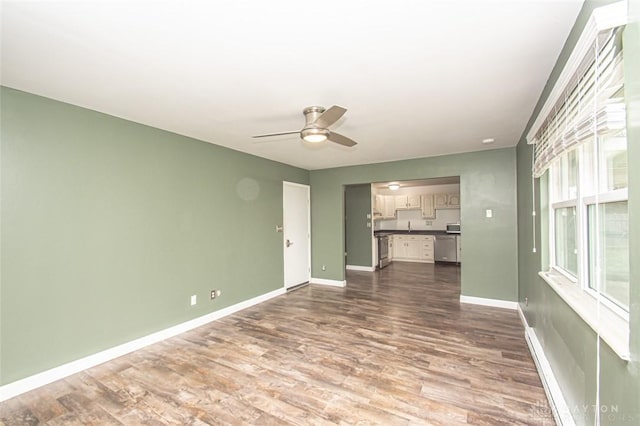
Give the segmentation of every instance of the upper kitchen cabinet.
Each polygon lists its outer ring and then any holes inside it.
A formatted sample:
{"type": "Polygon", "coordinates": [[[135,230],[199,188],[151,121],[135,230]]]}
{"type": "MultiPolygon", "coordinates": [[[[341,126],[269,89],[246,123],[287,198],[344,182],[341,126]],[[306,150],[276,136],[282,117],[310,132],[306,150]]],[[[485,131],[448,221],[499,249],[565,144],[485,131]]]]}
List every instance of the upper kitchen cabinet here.
{"type": "Polygon", "coordinates": [[[373,209],[374,213],[374,219],[386,219],[395,218],[395,196],[389,196],[376,194],[374,198],[374,205],[373,209]]]}
{"type": "Polygon", "coordinates": [[[383,218],[395,218],[396,213],[395,206],[395,197],[393,196],[383,196],[384,198],[384,208],[382,214],[383,218]]]}
{"type": "Polygon", "coordinates": [[[434,194],[423,194],[421,197],[421,202],[422,216],[427,219],[432,219],[436,218],[436,215],[434,201],[434,194]]]}
{"type": "Polygon", "coordinates": [[[434,195],[434,199],[435,209],[449,209],[460,208],[460,198],[458,193],[439,193],[434,195]]]}
{"type": "Polygon", "coordinates": [[[384,210],[384,196],[382,195],[376,194],[374,197],[373,210],[374,214],[382,215],[382,214],[384,210]]]}
{"type": "Polygon", "coordinates": [[[395,197],[395,210],[410,209],[421,209],[421,195],[400,195],[395,197]]]}

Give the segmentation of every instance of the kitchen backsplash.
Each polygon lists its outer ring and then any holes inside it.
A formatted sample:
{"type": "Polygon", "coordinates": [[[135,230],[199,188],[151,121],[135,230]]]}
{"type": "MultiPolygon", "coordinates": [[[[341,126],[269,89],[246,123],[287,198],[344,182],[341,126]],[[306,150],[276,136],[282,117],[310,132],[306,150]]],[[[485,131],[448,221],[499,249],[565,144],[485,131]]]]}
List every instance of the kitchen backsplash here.
{"type": "Polygon", "coordinates": [[[460,223],[460,209],[437,209],[435,219],[424,219],[420,210],[398,210],[396,219],[374,221],[374,230],[382,229],[387,230],[407,230],[409,222],[411,222],[411,230],[445,230],[448,223],[460,223]]]}

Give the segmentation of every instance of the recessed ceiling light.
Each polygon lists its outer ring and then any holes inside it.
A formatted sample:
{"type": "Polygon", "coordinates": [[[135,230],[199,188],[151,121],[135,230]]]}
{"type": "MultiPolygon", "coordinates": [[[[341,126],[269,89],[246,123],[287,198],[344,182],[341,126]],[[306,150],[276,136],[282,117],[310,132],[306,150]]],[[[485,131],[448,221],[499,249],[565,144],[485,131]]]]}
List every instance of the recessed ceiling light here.
{"type": "Polygon", "coordinates": [[[487,139],[483,139],[482,142],[484,144],[490,144],[496,141],[495,140],[494,138],[485,138],[487,139]]]}
{"type": "Polygon", "coordinates": [[[400,187],[400,185],[398,184],[389,184],[388,187],[390,190],[398,190],[400,187]]]}

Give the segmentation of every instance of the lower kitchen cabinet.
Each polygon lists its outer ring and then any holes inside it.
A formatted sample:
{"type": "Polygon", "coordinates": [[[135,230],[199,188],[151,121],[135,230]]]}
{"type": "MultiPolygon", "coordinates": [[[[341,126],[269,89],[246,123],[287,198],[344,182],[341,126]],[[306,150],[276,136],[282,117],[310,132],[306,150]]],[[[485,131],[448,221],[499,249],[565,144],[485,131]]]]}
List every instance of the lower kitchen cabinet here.
{"type": "Polygon", "coordinates": [[[393,237],[393,257],[394,261],[406,261],[413,262],[434,263],[434,237],[430,235],[417,235],[395,234],[393,237]]]}

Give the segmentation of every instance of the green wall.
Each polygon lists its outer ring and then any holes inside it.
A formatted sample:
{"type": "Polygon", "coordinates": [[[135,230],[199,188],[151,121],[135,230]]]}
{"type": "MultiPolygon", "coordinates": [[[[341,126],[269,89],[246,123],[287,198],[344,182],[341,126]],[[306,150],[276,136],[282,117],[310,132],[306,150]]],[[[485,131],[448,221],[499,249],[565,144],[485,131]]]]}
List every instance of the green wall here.
{"type": "MultiPolygon", "coordinates": [[[[619,412],[612,416],[605,414],[601,416],[601,424],[640,424],[640,268],[637,262],[631,262],[631,295],[630,330],[631,362],[624,362],[602,341],[599,362],[596,353],[597,337],[593,331],[537,274],[544,266],[544,249],[541,245],[540,219],[542,214],[537,215],[536,231],[537,253],[532,252],[533,242],[531,157],[532,151],[523,138],[517,148],[518,186],[518,242],[519,302],[530,325],[534,328],[570,408],[575,414],[576,424],[594,424],[593,406],[596,402],[596,381],[599,367],[600,373],[600,405],[609,409],[616,406],[619,412]],[[529,302],[527,307],[523,301],[526,296],[529,302]]],[[[627,26],[624,36],[625,62],[625,80],[628,105],[628,165],[640,164],[640,64],[640,30],[636,20],[627,26]]],[[[547,97],[571,52],[593,8],[613,2],[609,1],[586,1],[529,123],[527,131],[547,97]]],[[[640,168],[629,167],[630,259],[640,259],[640,168]]],[[[630,15],[637,17],[640,12],[637,0],[632,0],[630,15]]],[[[541,213],[540,196],[536,195],[536,210],[541,213]]],[[[540,181],[536,180],[536,194],[540,193],[540,181]]]]}
{"type": "Polygon", "coordinates": [[[307,171],[15,90],[2,88],[1,97],[1,204],[0,384],[5,384],[245,300],[283,287],[282,233],[275,233],[274,226],[282,224],[282,180],[309,184],[307,171]],[[207,298],[211,289],[222,289],[222,296],[213,302],[207,298]],[[198,295],[198,304],[190,307],[190,295],[198,295]]]}
{"type": "Polygon", "coordinates": [[[454,176],[460,176],[462,237],[465,253],[462,265],[462,295],[513,301],[517,301],[516,178],[515,148],[509,148],[437,157],[310,171],[312,199],[312,277],[344,281],[344,257],[340,255],[344,250],[343,187],[347,185],[396,180],[406,180],[454,176]],[[493,218],[485,218],[485,209],[493,209],[493,218]],[[326,271],[321,270],[320,265],[327,265],[326,271]]]}
{"type": "Polygon", "coordinates": [[[347,256],[346,263],[347,265],[372,267],[372,228],[373,224],[372,220],[367,218],[367,214],[371,215],[372,211],[371,200],[371,187],[368,183],[363,185],[352,185],[346,186],[344,190],[345,206],[345,240],[347,256]],[[366,223],[370,224],[369,228],[366,223]]]}

